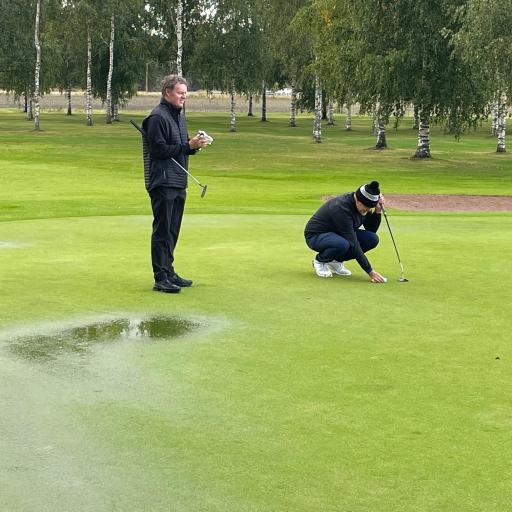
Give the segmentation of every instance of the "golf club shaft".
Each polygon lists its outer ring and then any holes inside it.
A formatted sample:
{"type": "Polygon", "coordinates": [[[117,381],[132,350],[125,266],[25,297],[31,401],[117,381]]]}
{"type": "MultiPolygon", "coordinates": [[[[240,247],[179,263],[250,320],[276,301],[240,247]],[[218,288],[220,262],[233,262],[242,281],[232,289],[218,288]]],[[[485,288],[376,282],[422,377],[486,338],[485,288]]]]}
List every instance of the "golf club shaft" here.
{"type": "MultiPolygon", "coordinates": [[[[176,164],[189,176],[201,187],[204,189],[204,186],[186,169],[173,158],[171,156],[171,160],[176,164]]],[[[133,120],[130,120],[130,122],[145,138],[145,133],[140,126],[136,124],[133,120]]]]}
{"type": "Polygon", "coordinates": [[[204,186],[188,171],[178,162],[173,158],[171,156],[171,160],[194,180],[200,187],[204,188],[204,186]]]}
{"type": "Polygon", "coordinates": [[[384,216],[388,229],[398,260],[401,270],[403,276],[403,267],[399,254],[394,238],[392,232],[390,225],[387,218],[387,214],[384,206],[381,203],[382,214],[383,212],[384,216]]]}

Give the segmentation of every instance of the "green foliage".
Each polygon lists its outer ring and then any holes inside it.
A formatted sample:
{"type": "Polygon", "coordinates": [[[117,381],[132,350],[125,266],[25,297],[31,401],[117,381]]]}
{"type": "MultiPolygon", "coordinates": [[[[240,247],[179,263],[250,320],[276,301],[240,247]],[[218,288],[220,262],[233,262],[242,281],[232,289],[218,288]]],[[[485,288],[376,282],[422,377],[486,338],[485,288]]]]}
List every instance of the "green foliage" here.
{"type": "MultiPolygon", "coordinates": [[[[268,51],[268,57],[272,64],[269,83],[276,83],[279,87],[292,84],[299,90],[303,88],[303,70],[310,63],[312,56],[309,38],[302,35],[293,27],[292,22],[298,11],[307,4],[307,0],[265,0],[260,7],[265,23],[264,30],[265,46],[268,51]]],[[[268,64],[265,69],[269,68],[268,64]]]]}
{"type": "Polygon", "coordinates": [[[314,68],[320,75],[326,88],[342,102],[349,96],[357,98],[364,112],[372,112],[377,105],[385,119],[391,114],[401,117],[407,104],[414,102],[422,113],[429,115],[436,122],[446,121],[448,130],[458,136],[486,116],[489,97],[484,90],[474,67],[463,61],[453,49],[453,39],[461,27],[460,8],[466,3],[462,0],[427,0],[384,2],[377,0],[315,0],[307,9],[307,15],[301,24],[314,36],[317,59],[314,68]]]}
{"type": "MultiPolygon", "coordinates": [[[[141,72],[144,68],[144,60],[146,48],[143,41],[139,36],[142,29],[141,24],[140,11],[135,10],[137,2],[133,2],[132,9],[127,9],[126,4],[124,10],[115,10],[115,31],[114,54],[114,64],[112,82],[112,103],[123,103],[141,89],[143,84],[141,72]]],[[[95,97],[106,100],[106,79],[109,67],[109,52],[110,32],[105,32],[105,36],[101,40],[97,46],[93,63],[93,88],[95,97]]],[[[138,1],[138,6],[142,9],[142,3],[138,1]]]]}
{"type": "MultiPolygon", "coordinates": [[[[192,79],[192,87],[231,91],[233,84],[238,93],[259,94],[264,81],[268,87],[294,86],[300,93],[300,106],[312,109],[315,78],[319,77],[326,97],[336,99],[339,103],[358,102],[363,112],[377,112],[386,121],[392,114],[399,120],[409,104],[416,104],[422,116],[441,123],[456,136],[475,126],[488,115],[490,101],[512,93],[512,40],[507,28],[512,22],[512,1],[454,0],[397,0],[392,2],[379,0],[202,0],[197,2],[185,0],[184,5],[184,74],[192,79]]],[[[152,62],[162,75],[173,71],[176,51],[176,1],[150,0],[131,0],[121,3],[114,0],[77,0],[65,2],[44,0],[41,30],[43,47],[42,90],[85,87],[86,33],[90,27],[93,47],[93,89],[98,98],[105,99],[110,15],[114,11],[117,29],[114,64],[113,99],[118,102],[130,97],[144,82],[145,64],[152,62]]],[[[19,95],[29,92],[33,85],[34,64],[33,21],[34,1],[4,0],[1,4],[0,46],[5,49],[0,55],[0,86],[19,95]]]]}
{"type": "MultiPolygon", "coordinates": [[[[166,65],[167,69],[165,74],[176,73],[176,55],[177,51],[176,32],[176,10],[177,4],[176,0],[144,0],[145,8],[140,15],[140,19],[143,23],[143,30],[140,34],[147,44],[147,59],[166,65]]],[[[190,60],[197,42],[196,29],[201,23],[201,12],[203,8],[203,2],[195,0],[182,0],[183,10],[183,74],[188,78],[194,76],[195,71],[190,60]]]]}
{"type": "Polygon", "coordinates": [[[263,68],[265,49],[263,42],[262,26],[263,20],[254,0],[249,1],[235,0],[222,0],[205,6],[213,10],[215,14],[210,14],[197,29],[197,42],[192,60],[193,66],[201,70],[202,86],[208,89],[218,89],[224,91],[231,91],[234,83],[235,90],[240,93],[250,93],[260,89],[263,75],[263,68]]]}
{"type": "Polygon", "coordinates": [[[503,93],[512,98],[512,36],[508,28],[512,22],[512,0],[501,1],[493,0],[472,0],[461,14],[461,28],[454,36],[455,49],[467,65],[471,65],[480,78],[480,88],[486,91],[489,96],[495,95],[498,99],[503,93]]]}
{"type": "Polygon", "coordinates": [[[23,0],[3,0],[0,5],[0,88],[21,95],[32,91],[34,86],[34,72],[36,52],[34,42],[35,2],[23,0]]]}

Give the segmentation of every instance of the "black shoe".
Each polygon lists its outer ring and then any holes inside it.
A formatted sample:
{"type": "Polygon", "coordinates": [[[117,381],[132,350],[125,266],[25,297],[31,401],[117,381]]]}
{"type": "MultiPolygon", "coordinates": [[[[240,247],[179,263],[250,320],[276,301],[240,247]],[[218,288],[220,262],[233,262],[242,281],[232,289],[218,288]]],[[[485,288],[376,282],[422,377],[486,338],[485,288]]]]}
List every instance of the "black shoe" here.
{"type": "Polygon", "coordinates": [[[193,281],[191,280],[180,277],[178,274],[174,274],[174,276],[170,277],[168,277],[168,281],[174,285],[175,285],[181,288],[184,287],[190,287],[193,283],[193,281]]]}
{"type": "Polygon", "coordinates": [[[180,287],[172,283],[167,279],[164,280],[155,282],[154,285],[153,290],[162,292],[167,293],[178,293],[182,290],[181,289],[180,287]]]}

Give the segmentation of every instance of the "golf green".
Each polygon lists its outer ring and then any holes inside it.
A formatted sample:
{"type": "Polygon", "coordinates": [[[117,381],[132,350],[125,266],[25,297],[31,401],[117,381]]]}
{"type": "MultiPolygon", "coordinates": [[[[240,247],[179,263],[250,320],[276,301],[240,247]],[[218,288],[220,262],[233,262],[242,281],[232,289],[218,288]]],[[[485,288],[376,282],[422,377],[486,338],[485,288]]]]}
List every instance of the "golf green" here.
{"type": "Polygon", "coordinates": [[[221,116],[190,115],[191,123],[215,135],[215,145],[194,159],[191,169],[210,186],[204,200],[192,185],[176,259],[178,273],[195,280],[193,286],[176,295],[153,293],[149,254],[151,218],[141,176],[139,139],[128,126],[85,128],[56,114],[48,118],[48,131],[35,135],[14,122],[18,140],[1,125],[2,148],[0,247],[0,484],[2,509],[10,511],[288,511],[507,510],[510,502],[511,361],[508,317],[512,214],[500,212],[450,214],[388,211],[388,216],[409,283],[399,283],[400,269],[384,222],[380,230],[380,244],[369,256],[374,267],[389,279],[387,284],[372,284],[354,262],[348,262],[352,277],[316,278],[302,233],[305,222],[326,194],[347,190],[377,176],[389,192],[510,193],[510,159],[476,150],[489,142],[482,133],[472,135],[474,143],[441,139],[447,157],[417,163],[403,156],[415,134],[400,130],[389,153],[367,152],[369,121],[360,120],[359,134],[332,134],[321,151],[308,142],[309,125],[289,138],[293,156],[280,154],[285,128],[246,122],[247,132],[231,136],[221,130],[221,116]],[[262,132],[268,152],[248,145],[249,159],[240,154],[244,140],[262,132]],[[18,151],[18,145],[27,145],[25,158],[18,151]],[[73,146],[77,159],[65,158],[73,146]]]}

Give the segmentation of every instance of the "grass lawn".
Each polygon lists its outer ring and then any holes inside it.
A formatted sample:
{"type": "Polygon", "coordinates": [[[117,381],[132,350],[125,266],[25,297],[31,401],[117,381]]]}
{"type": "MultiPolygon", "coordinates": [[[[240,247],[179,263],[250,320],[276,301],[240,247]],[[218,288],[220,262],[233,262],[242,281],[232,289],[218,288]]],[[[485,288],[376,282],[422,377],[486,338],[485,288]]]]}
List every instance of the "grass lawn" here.
{"type": "Polygon", "coordinates": [[[240,116],[237,133],[228,133],[228,115],[188,113],[189,131],[204,129],[216,139],[213,145],[191,159],[190,170],[210,188],[204,200],[192,182],[177,256],[177,271],[196,282],[177,296],[153,293],[149,255],[150,207],[143,186],[139,137],[125,115],[120,124],[85,127],[83,117],[44,113],[40,134],[16,112],[0,114],[0,507],[7,511],[295,512],[328,511],[507,511],[511,500],[512,348],[509,341],[511,289],[512,213],[445,214],[390,211],[388,215],[410,283],[398,283],[399,265],[383,221],[380,246],[368,256],[374,267],[389,279],[387,284],[373,285],[353,261],[346,265],[354,272],[350,278],[317,279],[311,269],[312,252],[303,244],[302,227],[325,196],[349,190],[377,178],[384,193],[512,194],[512,156],[496,154],[487,126],[457,142],[435,127],[431,136],[433,160],[413,160],[416,136],[408,122],[388,134],[389,151],[374,151],[369,119],[356,118],[353,131],[324,126],[324,143],[313,144],[311,117],[300,117],[298,128],[288,129],[286,116],[270,116],[270,123],[240,116]],[[152,318],[190,321],[192,329],[181,336],[134,336],[133,326],[152,318]],[[121,324],[132,334],[107,339],[100,334],[121,324]],[[81,341],[63,340],[62,332],[81,332],[81,341]]]}

